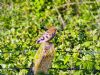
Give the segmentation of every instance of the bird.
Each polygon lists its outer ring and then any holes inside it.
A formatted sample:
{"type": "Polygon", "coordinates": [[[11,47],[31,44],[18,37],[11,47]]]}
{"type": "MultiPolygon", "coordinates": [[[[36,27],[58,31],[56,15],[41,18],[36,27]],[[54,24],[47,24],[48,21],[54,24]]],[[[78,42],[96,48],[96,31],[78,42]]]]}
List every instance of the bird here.
{"type": "Polygon", "coordinates": [[[55,35],[57,30],[56,27],[53,26],[49,28],[37,41],[37,43],[41,43],[50,41],[55,35]]]}

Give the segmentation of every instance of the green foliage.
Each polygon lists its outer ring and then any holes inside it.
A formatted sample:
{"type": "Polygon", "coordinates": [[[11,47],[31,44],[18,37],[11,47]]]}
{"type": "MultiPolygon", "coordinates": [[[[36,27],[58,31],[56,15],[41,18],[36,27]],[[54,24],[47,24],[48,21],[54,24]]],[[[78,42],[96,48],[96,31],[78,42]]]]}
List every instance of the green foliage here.
{"type": "Polygon", "coordinates": [[[53,25],[59,28],[59,29],[56,36],[52,41],[55,45],[57,51],[54,59],[52,64],[52,68],[49,70],[49,74],[52,75],[70,75],[68,74],[77,75],[81,75],[93,74],[98,75],[100,70],[100,2],[95,2],[99,0],[50,0],[0,0],[0,53],[0,73],[3,75],[7,74],[9,75],[13,75],[17,74],[21,75],[25,75],[28,71],[27,69],[17,69],[16,71],[16,67],[19,68],[25,68],[30,67],[31,61],[33,58],[39,46],[36,42],[36,41],[41,35],[44,31],[45,27],[50,27],[48,26],[53,25]],[[66,24],[64,30],[61,29],[62,23],[60,20],[56,10],[55,11],[55,7],[57,7],[62,17],[66,24]],[[81,70],[68,70],[69,68],[79,69],[81,70]],[[51,69],[54,68],[56,69],[51,69]]]}

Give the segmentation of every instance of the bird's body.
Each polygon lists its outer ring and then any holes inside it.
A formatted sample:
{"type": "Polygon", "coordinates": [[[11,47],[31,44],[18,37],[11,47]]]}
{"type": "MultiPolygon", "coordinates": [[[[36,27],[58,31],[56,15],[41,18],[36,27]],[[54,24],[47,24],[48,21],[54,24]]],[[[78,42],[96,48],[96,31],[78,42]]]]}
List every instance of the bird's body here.
{"type": "Polygon", "coordinates": [[[54,27],[52,27],[48,29],[42,36],[43,37],[41,37],[37,40],[37,44],[38,43],[46,42],[50,40],[55,36],[56,32],[57,29],[54,27]]]}

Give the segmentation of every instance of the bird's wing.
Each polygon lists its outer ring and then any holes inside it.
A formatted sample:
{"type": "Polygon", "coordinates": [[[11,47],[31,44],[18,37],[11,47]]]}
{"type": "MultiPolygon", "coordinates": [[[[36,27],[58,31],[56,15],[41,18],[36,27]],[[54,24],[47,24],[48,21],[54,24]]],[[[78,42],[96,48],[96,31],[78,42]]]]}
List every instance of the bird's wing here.
{"type": "Polygon", "coordinates": [[[40,43],[45,42],[51,39],[52,36],[48,33],[46,31],[37,41],[37,43],[40,43]]]}

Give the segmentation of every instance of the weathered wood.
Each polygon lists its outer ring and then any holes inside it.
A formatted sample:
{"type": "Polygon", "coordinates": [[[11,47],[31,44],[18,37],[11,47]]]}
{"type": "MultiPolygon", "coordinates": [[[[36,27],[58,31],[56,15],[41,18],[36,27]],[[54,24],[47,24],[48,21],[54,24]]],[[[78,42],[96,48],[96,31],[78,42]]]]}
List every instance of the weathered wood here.
{"type": "Polygon", "coordinates": [[[42,43],[35,55],[34,58],[34,69],[33,67],[34,73],[36,75],[38,75],[39,72],[44,72],[42,73],[47,74],[49,68],[51,67],[52,61],[54,57],[55,52],[54,45],[53,44],[48,42],[43,42],[45,43],[42,43]]]}

